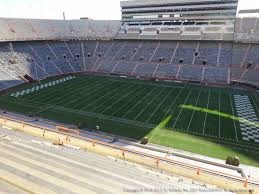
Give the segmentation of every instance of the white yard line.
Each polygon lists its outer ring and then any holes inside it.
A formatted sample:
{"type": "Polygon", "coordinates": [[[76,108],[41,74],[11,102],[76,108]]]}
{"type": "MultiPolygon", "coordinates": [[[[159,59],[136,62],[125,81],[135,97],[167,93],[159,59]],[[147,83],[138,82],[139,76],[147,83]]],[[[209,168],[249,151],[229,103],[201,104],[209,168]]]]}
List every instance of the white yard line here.
{"type": "MultiPolygon", "coordinates": [[[[184,88],[181,89],[181,90],[175,98],[173,102],[171,104],[164,116],[161,122],[164,120],[172,108],[178,98],[182,93],[184,88]]],[[[166,130],[162,130],[161,132],[161,136],[164,136],[165,132],[168,132],[166,130]]]]}
{"type": "MultiPolygon", "coordinates": [[[[121,93],[125,91],[130,90],[132,88],[137,87],[134,85],[129,85],[128,87],[124,88],[110,98],[103,101],[95,107],[94,108],[94,109],[88,111],[93,112],[104,104],[110,101],[111,101],[115,103],[111,103],[114,104],[121,100],[121,98],[118,99],[117,97],[117,96],[120,97],[121,93]],[[117,99],[115,102],[112,100],[115,99],[117,99]]],[[[109,106],[108,107],[107,105],[101,113],[105,111],[109,106]]],[[[127,94],[123,95],[124,96],[130,93],[125,93],[127,94]]]]}
{"type": "MultiPolygon", "coordinates": [[[[205,129],[207,118],[207,111],[205,114],[205,117],[203,125],[203,135],[205,133],[205,129]]],[[[209,91],[209,95],[208,99],[207,108],[208,110],[209,104],[211,93],[210,89],[209,91]]]]}
{"type": "MultiPolygon", "coordinates": [[[[195,110],[193,110],[191,118],[187,129],[187,133],[189,130],[194,116],[195,110]]],[[[198,97],[196,100],[195,106],[196,108],[200,97],[201,91],[200,89],[198,97]]]]}
{"type": "Polygon", "coordinates": [[[143,108],[141,112],[137,115],[136,116],[133,120],[136,120],[145,110],[157,97],[158,96],[166,89],[161,90],[155,97],[152,97],[154,98],[150,101],[149,102],[144,108],[143,108]]]}
{"type": "MultiPolygon", "coordinates": [[[[100,81],[95,84],[88,88],[85,88],[85,86],[78,88],[74,90],[71,90],[61,97],[56,97],[50,100],[50,101],[52,100],[56,100],[60,98],[64,99],[55,104],[56,105],[57,105],[63,102],[63,101],[67,101],[66,97],[69,96],[70,96],[70,98],[74,96],[78,96],[78,94],[84,93],[86,91],[95,87],[97,87],[97,85],[98,83],[102,83],[103,79],[102,81],[100,81]],[[75,91],[79,91],[77,90],[82,91],[79,93],[75,91]],[[73,94],[75,95],[71,95],[71,93],[73,94]],[[82,90],[83,89],[85,90],[82,90]]],[[[72,85],[67,86],[65,87],[68,88],[68,89],[72,87],[72,85]]],[[[72,84],[75,85],[81,85],[78,83],[74,83],[76,84],[72,84]]],[[[68,104],[72,102],[74,101],[69,101],[68,104]]],[[[35,99],[32,99],[32,101],[35,101],[35,99]]],[[[47,99],[50,98],[49,96],[47,99]]],[[[95,88],[94,92],[96,90],[95,88]]],[[[61,106],[64,107],[64,106],[65,105],[61,106]]],[[[97,89],[99,89],[98,87],[97,89]]]]}
{"type": "MultiPolygon", "coordinates": [[[[70,91],[65,94],[67,95],[62,95],[62,97],[56,96],[54,98],[49,96],[47,98],[43,98],[45,99],[43,100],[51,98],[50,102],[51,101],[54,100],[54,101],[61,98],[64,99],[55,104],[56,105],[62,103],[63,101],[67,101],[66,97],[69,96],[73,97],[74,96],[79,94],[74,91],[80,90],[78,89],[74,90],[70,90],[70,91]],[[71,95],[71,93],[75,93],[75,95],[71,95]]],[[[34,101],[39,98],[43,99],[42,98],[41,96],[33,99],[31,100],[34,101]]],[[[81,90],[86,86],[82,87],[79,89],[81,90]]],[[[71,88],[71,86],[70,84],[68,88],[71,88]]]]}
{"type": "MultiPolygon", "coordinates": [[[[135,87],[136,87],[136,88],[128,93],[125,94],[116,101],[109,106],[104,109],[103,110],[101,113],[102,114],[108,109],[112,107],[112,106],[116,104],[126,97],[130,95],[130,94],[134,92],[138,89],[141,87],[139,87],[133,86],[135,87]]],[[[128,88],[127,89],[128,91],[128,88]]]]}
{"type": "MultiPolygon", "coordinates": [[[[58,85],[54,88],[52,89],[56,89],[52,92],[55,93],[58,91],[68,87],[69,88],[75,86],[84,82],[84,80],[83,80],[81,81],[77,83],[77,82],[68,86],[62,86],[61,88],[61,85],[58,85]]],[[[37,100],[38,98],[42,98],[44,96],[50,95],[48,94],[47,93],[42,96],[42,94],[40,93],[35,93],[28,95],[29,96],[22,98],[24,99],[28,100],[26,99],[33,97],[32,100],[37,100]]],[[[42,85],[40,84],[36,86],[42,85]]],[[[56,95],[52,96],[52,97],[56,97],[54,96],[56,95]]],[[[55,81],[57,80],[52,80],[55,81]]]]}
{"type": "Polygon", "coordinates": [[[176,100],[181,94],[184,88],[182,88],[180,92],[178,94],[174,99],[174,100],[171,104],[164,116],[162,120],[163,121],[166,117],[173,106],[176,100]]]}
{"type": "Polygon", "coordinates": [[[150,116],[145,123],[149,123],[147,122],[152,118],[155,113],[160,107],[164,102],[169,95],[175,90],[175,88],[169,92],[163,100],[157,107],[150,116]]]}
{"type": "Polygon", "coordinates": [[[111,91],[102,96],[96,99],[86,106],[85,106],[82,108],[78,110],[83,110],[88,107],[92,105],[94,103],[102,99],[106,96],[109,95],[115,91],[119,90],[119,88],[120,90],[122,86],[126,86],[123,84],[122,85],[118,87],[111,90],[109,90],[111,91]]]}
{"type": "Polygon", "coordinates": [[[124,119],[125,116],[139,104],[146,98],[144,97],[146,97],[156,89],[158,87],[153,88],[151,91],[150,91],[139,101],[137,102],[139,103],[137,103],[123,115],[122,119],[124,119]]]}
{"type": "MultiPolygon", "coordinates": [[[[70,101],[63,105],[61,106],[65,107],[72,103],[77,103],[76,105],[78,105],[78,99],[79,100],[83,98],[88,98],[86,97],[88,96],[95,92],[96,91],[105,87],[103,84],[101,87],[98,87],[97,85],[93,85],[89,87],[84,89],[84,87],[79,90],[82,92],[76,93],[75,97],[76,96],[77,96],[88,91],[90,91],[88,94],[87,92],[87,96],[85,96],[81,96],[77,98],[72,98],[74,99],[70,101]],[[82,90],[83,89],[85,90],[82,90]]],[[[73,94],[71,97],[74,96],[73,94]]],[[[55,105],[57,105],[56,103],[55,105]]]]}
{"type": "MultiPolygon", "coordinates": [[[[148,89],[146,88],[144,89],[138,93],[138,94],[131,98],[132,99],[127,102],[129,103],[133,101],[135,101],[135,100],[138,96],[142,94],[142,92],[146,92],[144,91],[148,89]]],[[[129,104],[126,103],[118,109],[113,113],[112,114],[111,116],[115,115],[115,114],[121,110],[126,106],[129,104]]]]}
{"type": "MultiPolygon", "coordinates": [[[[181,109],[174,123],[173,128],[174,130],[176,123],[177,123],[180,116],[182,112],[183,108],[182,106],[181,109]]],[[[188,100],[190,95],[192,91],[193,90],[191,90],[186,98],[184,102],[184,106],[186,104],[187,100],[188,100]]]]}
{"type": "MultiPolygon", "coordinates": [[[[221,116],[219,114],[219,130],[218,128],[219,132],[219,138],[221,138],[221,124],[220,120],[221,116]]],[[[219,91],[219,112],[221,112],[221,105],[220,107],[221,99],[221,95],[220,97],[221,93],[219,91]]]]}
{"type": "MultiPolygon", "coordinates": [[[[95,85],[94,84],[93,90],[85,96],[82,96],[80,99],[82,99],[81,101],[76,104],[70,108],[75,108],[73,107],[80,105],[78,104],[87,103],[89,99],[89,98],[86,97],[90,96],[90,98],[93,97],[98,96],[100,92],[105,92],[110,89],[108,88],[105,89],[105,86],[106,87],[108,86],[103,84],[102,87],[94,88],[97,86],[95,85]],[[91,94],[93,93],[96,92],[98,92],[93,95],[91,94]],[[104,88],[104,89],[105,90],[99,90],[101,89],[104,88]],[[86,98],[84,99],[81,98],[86,98]]],[[[105,81],[101,80],[103,81],[100,81],[100,85],[101,84],[105,81]]],[[[109,84],[111,85],[107,85],[110,86],[114,83],[109,84]]],[[[92,88],[92,87],[93,86],[89,87],[92,88]]],[[[79,93],[75,94],[78,95],[78,94],[79,93]]]]}
{"type": "MultiPolygon", "coordinates": [[[[233,119],[235,132],[236,141],[238,141],[237,132],[235,119],[234,121],[233,119]]],[[[232,115],[234,115],[233,102],[231,96],[232,95],[229,95],[231,103],[232,115]]]]}

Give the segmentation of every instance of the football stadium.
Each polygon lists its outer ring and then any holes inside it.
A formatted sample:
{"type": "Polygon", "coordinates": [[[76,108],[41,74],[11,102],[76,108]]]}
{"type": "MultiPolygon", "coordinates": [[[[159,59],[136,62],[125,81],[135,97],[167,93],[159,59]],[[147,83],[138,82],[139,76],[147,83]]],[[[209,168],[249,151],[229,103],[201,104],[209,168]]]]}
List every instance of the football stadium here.
{"type": "MultiPolygon", "coordinates": [[[[0,185],[5,193],[120,193],[140,192],[163,193],[166,191],[148,189],[148,183],[154,186],[171,186],[181,194],[188,187],[196,193],[207,193],[202,185],[208,189],[223,188],[219,193],[259,193],[259,21],[257,17],[238,17],[238,0],[154,0],[150,1],[128,0],[121,2],[121,20],[93,20],[86,18],[75,20],[59,20],[0,18],[0,123],[2,128],[0,132],[0,167],[0,185]],[[102,166],[111,174],[113,165],[118,171],[111,180],[120,185],[121,190],[111,183],[108,176],[98,175],[102,166]],[[92,172],[92,178],[87,179],[86,163],[92,161],[91,165],[100,164],[98,173],[92,172]],[[37,138],[45,139],[58,147],[54,149],[43,147],[37,138]],[[129,167],[130,164],[148,167],[152,172],[146,172],[129,167]],[[61,167],[70,163],[77,166],[69,172],[61,167]],[[64,161],[54,167],[55,157],[63,157],[64,161]],[[143,174],[159,173],[160,179],[155,181],[156,174],[145,178],[143,174]],[[57,186],[49,185],[45,180],[57,180],[57,186]],[[45,168],[46,172],[37,172],[38,168],[45,168]],[[47,160],[49,154],[50,160],[53,155],[53,164],[47,160]],[[19,165],[27,172],[19,172],[19,165]],[[134,185],[134,180],[129,181],[130,177],[136,177],[134,185]],[[71,151],[71,146],[80,149],[71,151]],[[30,171],[31,178],[25,178],[30,171]],[[85,180],[89,185],[82,186],[85,180]],[[107,155],[110,158],[99,158],[107,155]],[[52,172],[56,174],[48,178],[52,172]]],[[[257,10],[248,10],[239,13],[252,13],[257,10]]]]}

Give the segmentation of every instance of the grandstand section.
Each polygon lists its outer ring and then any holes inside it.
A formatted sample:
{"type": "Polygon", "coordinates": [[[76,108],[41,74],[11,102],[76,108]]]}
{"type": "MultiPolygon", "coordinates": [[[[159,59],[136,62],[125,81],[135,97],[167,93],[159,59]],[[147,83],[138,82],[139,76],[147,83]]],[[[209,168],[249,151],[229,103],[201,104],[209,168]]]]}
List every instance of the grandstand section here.
{"type": "Polygon", "coordinates": [[[255,86],[259,85],[257,76],[259,69],[258,67],[259,59],[257,55],[258,47],[256,43],[242,43],[224,42],[204,41],[161,41],[155,40],[151,41],[147,40],[137,41],[127,40],[113,40],[71,41],[41,41],[19,42],[2,42],[0,46],[0,64],[5,75],[2,78],[4,86],[9,79],[14,81],[8,85],[12,86],[27,81],[25,77],[28,76],[35,80],[39,80],[52,76],[71,73],[86,72],[98,72],[112,74],[118,74],[132,76],[140,76],[155,79],[174,79],[186,81],[192,81],[204,83],[210,83],[229,84],[232,82],[243,82],[255,86]],[[168,72],[161,73],[160,68],[167,69],[168,72]],[[175,73],[168,77],[170,71],[175,73]],[[195,71],[190,72],[192,66],[195,71]]]}

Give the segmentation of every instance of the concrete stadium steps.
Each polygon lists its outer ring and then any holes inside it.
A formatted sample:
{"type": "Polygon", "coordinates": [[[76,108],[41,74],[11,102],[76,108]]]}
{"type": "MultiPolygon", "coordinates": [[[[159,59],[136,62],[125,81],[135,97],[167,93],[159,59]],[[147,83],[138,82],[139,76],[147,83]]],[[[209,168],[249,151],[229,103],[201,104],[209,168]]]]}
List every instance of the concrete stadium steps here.
{"type": "Polygon", "coordinates": [[[157,49],[152,59],[153,62],[160,62],[162,59],[162,62],[169,63],[171,60],[173,56],[174,52],[176,48],[177,42],[162,41],[157,49]]]}
{"type": "Polygon", "coordinates": [[[86,41],[84,42],[83,43],[84,56],[86,57],[94,57],[96,49],[98,45],[97,46],[97,41],[86,41]]]}
{"type": "Polygon", "coordinates": [[[131,60],[137,61],[141,60],[140,59],[144,61],[150,61],[150,60],[154,54],[160,43],[159,41],[146,41],[148,42],[143,42],[138,50],[134,56],[135,57],[131,60]]]}
{"type": "MultiPolygon", "coordinates": [[[[0,144],[0,192],[15,193],[27,193],[29,192],[42,193],[123,193],[123,188],[134,189],[141,189],[145,188],[152,189],[168,188],[179,189],[207,189],[201,185],[190,180],[159,173],[154,171],[151,171],[141,166],[126,162],[121,160],[117,160],[98,155],[88,152],[84,152],[66,147],[59,146],[55,146],[38,138],[34,138],[18,132],[0,129],[0,134],[2,138],[0,144]]],[[[208,188],[215,188],[212,185],[208,188]]]]}
{"type": "Polygon", "coordinates": [[[127,41],[123,46],[120,51],[116,56],[115,60],[125,60],[130,61],[133,57],[134,59],[135,55],[140,47],[141,47],[141,43],[143,42],[140,41],[127,41]]]}
{"type": "Polygon", "coordinates": [[[198,42],[180,42],[180,43],[177,49],[174,57],[173,58],[172,63],[176,65],[180,63],[180,60],[183,60],[182,64],[192,64],[193,62],[194,57],[194,53],[197,47],[198,42]]]}
{"type": "Polygon", "coordinates": [[[103,57],[112,45],[113,42],[111,41],[99,41],[95,52],[94,55],[95,53],[94,57],[103,57]]]}
{"type": "Polygon", "coordinates": [[[114,43],[111,48],[110,47],[108,51],[105,56],[106,57],[112,57],[114,59],[120,50],[126,42],[124,41],[114,41],[114,43]]]}
{"type": "Polygon", "coordinates": [[[219,53],[219,43],[213,43],[201,42],[197,51],[198,56],[194,58],[196,59],[195,60],[194,64],[201,65],[203,64],[203,61],[207,61],[205,62],[210,66],[216,66],[217,64],[217,60],[219,53]]]}
{"type": "Polygon", "coordinates": [[[6,194],[4,193],[11,194],[29,194],[30,192],[23,189],[19,187],[5,181],[1,179],[0,180],[0,192],[6,194]]]}

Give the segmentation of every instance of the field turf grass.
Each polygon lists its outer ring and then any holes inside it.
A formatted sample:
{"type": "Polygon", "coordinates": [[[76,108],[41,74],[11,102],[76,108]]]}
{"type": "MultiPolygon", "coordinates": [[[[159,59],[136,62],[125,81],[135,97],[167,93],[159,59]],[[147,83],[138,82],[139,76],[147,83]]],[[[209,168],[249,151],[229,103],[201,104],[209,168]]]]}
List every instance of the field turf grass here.
{"type": "MultiPolygon", "coordinates": [[[[207,110],[215,110],[232,116],[237,116],[233,95],[236,94],[244,94],[249,96],[259,119],[258,105],[252,93],[248,93],[247,91],[235,90],[227,88],[215,88],[189,84],[172,83],[138,80],[110,77],[87,75],[79,75],[74,79],[55,86],[54,86],[16,98],[9,96],[14,90],[9,91],[1,95],[0,100],[0,108],[27,114],[32,114],[66,123],[73,124],[95,129],[96,124],[103,131],[130,138],[139,139],[144,136],[148,136],[152,143],[163,145],[204,155],[221,159],[225,159],[229,156],[238,156],[243,164],[255,165],[259,167],[259,145],[254,142],[246,142],[242,140],[240,129],[239,121],[226,117],[209,113],[209,112],[183,108],[183,105],[190,105],[193,107],[205,108],[207,110]]],[[[17,91],[47,82],[51,79],[47,79],[39,83],[23,85],[15,89],[17,91]]],[[[55,80],[60,78],[51,78],[55,80]]]]}

